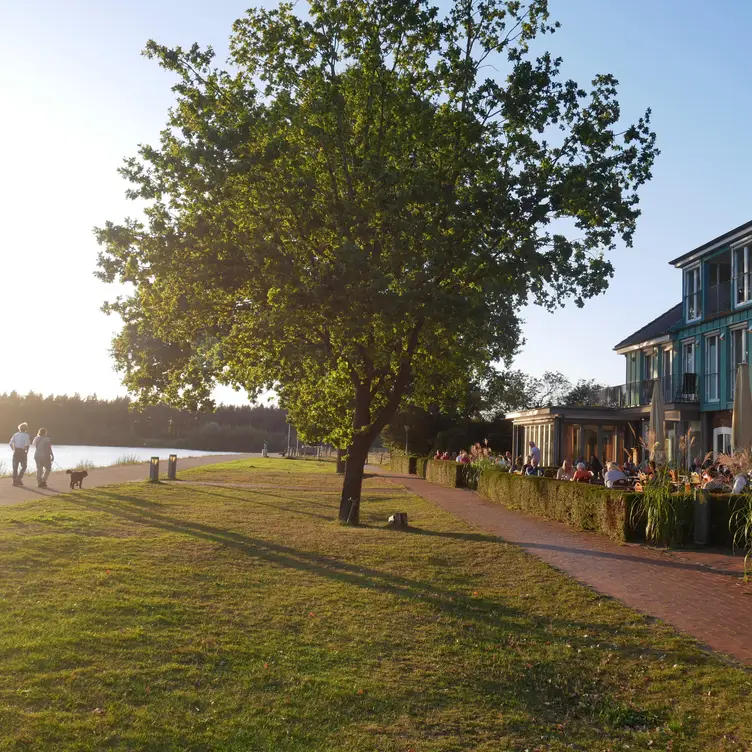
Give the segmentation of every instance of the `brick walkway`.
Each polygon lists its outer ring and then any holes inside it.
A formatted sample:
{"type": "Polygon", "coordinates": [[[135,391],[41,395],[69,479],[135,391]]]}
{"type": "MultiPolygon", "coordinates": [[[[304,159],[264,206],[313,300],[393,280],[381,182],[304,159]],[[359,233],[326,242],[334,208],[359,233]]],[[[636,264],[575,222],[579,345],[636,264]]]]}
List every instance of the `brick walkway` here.
{"type": "Polygon", "coordinates": [[[634,609],[667,622],[718,652],[727,654],[752,667],[752,583],[747,584],[739,577],[713,571],[679,554],[667,553],[634,544],[620,544],[601,535],[577,531],[561,524],[518,512],[485,500],[469,490],[441,488],[415,476],[399,476],[385,472],[379,468],[368,469],[393,478],[410,490],[470,524],[516,545],[599,592],[616,598],[634,609]]]}

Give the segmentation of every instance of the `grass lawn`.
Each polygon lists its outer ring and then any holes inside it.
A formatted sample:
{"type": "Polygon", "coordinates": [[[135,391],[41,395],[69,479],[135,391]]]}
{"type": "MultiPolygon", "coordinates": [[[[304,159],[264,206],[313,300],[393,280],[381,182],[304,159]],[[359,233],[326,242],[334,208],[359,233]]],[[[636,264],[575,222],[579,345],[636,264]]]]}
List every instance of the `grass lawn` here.
{"type": "MultiPolygon", "coordinates": [[[[342,484],[342,476],[336,474],[336,465],[334,461],[318,460],[262,458],[254,458],[198,467],[178,472],[177,479],[184,480],[215,482],[270,484],[286,487],[305,487],[340,491],[342,484]]],[[[385,478],[366,475],[363,484],[363,488],[397,488],[398,484],[385,478]]]]}
{"type": "Polygon", "coordinates": [[[702,651],[690,640],[582,587],[514,547],[477,532],[411,494],[364,494],[361,528],[349,529],[335,524],[337,498],[308,491],[130,484],[0,508],[0,750],[238,750],[361,751],[747,749],[752,742],[752,676],[702,651]],[[383,526],[389,512],[408,511],[413,532],[393,532],[383,526]]]}

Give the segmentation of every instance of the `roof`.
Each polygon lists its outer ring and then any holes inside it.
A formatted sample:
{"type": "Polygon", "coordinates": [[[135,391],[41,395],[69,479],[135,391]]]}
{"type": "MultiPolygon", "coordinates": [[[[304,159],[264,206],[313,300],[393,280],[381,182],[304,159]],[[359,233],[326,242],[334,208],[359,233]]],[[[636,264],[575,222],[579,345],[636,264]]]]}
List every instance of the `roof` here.
{"type": "Polygon", "coordinates": [[[723,245],[726,241],[730,241],[737,235],[743,235],[752,231],[752,220],[731,230],[676,258],[669,262],[672,265],[679,266],[684,262],[689,260],[696,255],[700,255],[704,252],[713,249],[713,247],[723,245]]]}
{"type": "Polygon", "coordinates": [[[668,333],[671,328],[682,321],[683,317],[683,305],[681,302],[676,305],[653,320],[617,344],[614,348],[615,351],[629,346],[656,339],[668,333]]]}

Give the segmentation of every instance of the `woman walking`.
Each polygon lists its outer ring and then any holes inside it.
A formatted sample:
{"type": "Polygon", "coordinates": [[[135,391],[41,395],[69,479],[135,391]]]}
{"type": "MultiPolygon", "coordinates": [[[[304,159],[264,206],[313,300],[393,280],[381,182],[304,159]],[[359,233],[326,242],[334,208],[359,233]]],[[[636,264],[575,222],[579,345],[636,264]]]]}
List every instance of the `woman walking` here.
{"type": "Polygon", "coordinates": [[[37,470],[37,485],[41,488],[47,488],[47,480],[51,470],[51,464],[54,459],[51,440],[48,436],[46,428],[40,428],[32,443],[37,470]]]}

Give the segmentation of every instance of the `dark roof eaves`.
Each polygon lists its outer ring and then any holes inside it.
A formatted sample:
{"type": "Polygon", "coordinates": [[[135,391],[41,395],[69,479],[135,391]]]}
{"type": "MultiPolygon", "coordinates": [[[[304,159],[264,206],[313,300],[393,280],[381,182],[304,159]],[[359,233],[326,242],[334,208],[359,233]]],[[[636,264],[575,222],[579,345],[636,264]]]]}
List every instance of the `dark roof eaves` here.
{"type": "Polygon", "coordinates": [[[668,262],[671,266],[676,266],[698,254],[710,249],[714,246],[721,243],[737,234],[742,234],[747,231],[752,231],[752,220],[747,222],[727,232],[668,262]]]}
{"type": "Polygon", "coordinates": [[[682,323],[683,315],[683,303],[680,302],[655,318],[614,346],[614,351],[645,341],[657,338],[666,334],[679,324],[682,323]],[[679,309],[677,320],[665,327],[661,332],[655,333],[647,337],[638,335],[664,317],[668,317],[675,309],[679,309]]]}

